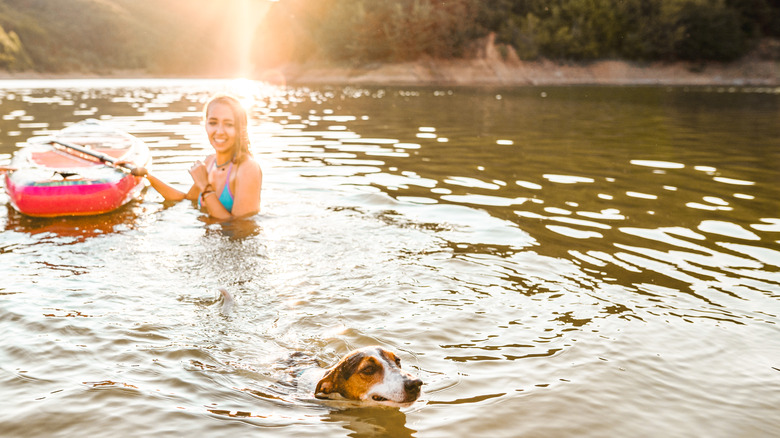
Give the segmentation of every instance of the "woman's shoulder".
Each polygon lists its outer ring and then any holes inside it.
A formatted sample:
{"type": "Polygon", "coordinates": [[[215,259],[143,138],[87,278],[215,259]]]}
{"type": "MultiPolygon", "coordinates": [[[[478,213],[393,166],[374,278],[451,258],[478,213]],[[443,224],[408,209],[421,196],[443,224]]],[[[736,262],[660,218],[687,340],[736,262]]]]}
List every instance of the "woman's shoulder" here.
{"type": "Polygon", "coordinates": [[[239,168],[239,172],[256,173],[262,173],[262,170],[259,164],[253,157],[248,157],[240,162],[239,168]]]}
{"type": "Polygon", "coordinates": [[[258,162],[251,158],[248,158],[241,161],[235,175],[235,180],[239,181],[243,184],[255,185],[259,187],[262,183],[263,176],[262,175],[262,170],[258,162]]]}

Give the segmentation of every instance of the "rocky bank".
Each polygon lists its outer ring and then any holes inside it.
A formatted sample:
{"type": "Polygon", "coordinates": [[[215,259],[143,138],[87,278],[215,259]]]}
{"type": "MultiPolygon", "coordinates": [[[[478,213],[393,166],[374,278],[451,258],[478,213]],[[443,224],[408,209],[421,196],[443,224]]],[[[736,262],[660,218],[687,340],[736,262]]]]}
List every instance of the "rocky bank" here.
{"type": "Polygon", "coordinates": [[[314,84],[321,83],[367,85],[484,85],[501,86],[548,85],[729,85],[780,86],[780,41],[765,41],[753,52],[739,61],[728,63],[694,63],[686,62],[664,63],[637,63],[615,60],[604,60],[588,63],[563,63],[546,60],[534,61],[524,61],[519,59],[513,50],[497,46],[492,35],[482,42],[467,59],[446,60],[430,59],[400,63],[380,63],[349,67],[318,64],[289,65],[273,72],[265,72],[262,76],[271,81],[282,78],[288,83],[314,84]]]}

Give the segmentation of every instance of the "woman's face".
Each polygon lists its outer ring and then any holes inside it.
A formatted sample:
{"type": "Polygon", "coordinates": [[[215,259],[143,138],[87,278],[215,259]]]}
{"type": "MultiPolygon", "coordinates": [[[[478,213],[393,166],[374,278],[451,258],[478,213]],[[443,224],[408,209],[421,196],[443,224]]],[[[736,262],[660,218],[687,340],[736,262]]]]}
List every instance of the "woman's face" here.
{"type": "Polygon", "coordinates": [[[209,106],[206,121],[206,131],[210,142],[217,153],[232,153],[236,138],[236,124],[235,117],[231,108],[227,103],[215,102],[209,106]]]}

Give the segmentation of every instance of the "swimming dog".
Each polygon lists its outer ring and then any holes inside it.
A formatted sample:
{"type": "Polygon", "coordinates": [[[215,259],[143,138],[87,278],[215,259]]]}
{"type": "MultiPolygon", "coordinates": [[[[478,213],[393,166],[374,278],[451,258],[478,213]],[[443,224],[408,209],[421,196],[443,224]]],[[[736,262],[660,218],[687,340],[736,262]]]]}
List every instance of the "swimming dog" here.
{"type": "MultiPolygon", "coordinates": [[[[296,377],[300,389],[307,388],[310,392],[312,387],[316,399],[338,399],[386,405],[409,405],[419,398],[423,381],[401,368],[401,360],[395,353],[378,346],[370,346],[351,351],[331,368],[326,369],[315,366],[304,369],[296,377]]],[[[228,315],[236,304],[232,295],[224,289],[220,289],[222,300],[221,313],[228,315]]],[[[298,359],[306,354],[297,354],[298,359]]]]}
{"type": "Polygon", "coordinates": [[[314,392],[314,396],[319,399],[343,399],[370,403],[374,404],[405,405],[411,404],[419,398],[423,381],[401,368],[401,361],[399,357],[390,351],[378,346],[370,346],[352,351],[340,360],[336,365],[329,369],[314,369],[303,374],[301,381],[317,381],[314,392]]]}

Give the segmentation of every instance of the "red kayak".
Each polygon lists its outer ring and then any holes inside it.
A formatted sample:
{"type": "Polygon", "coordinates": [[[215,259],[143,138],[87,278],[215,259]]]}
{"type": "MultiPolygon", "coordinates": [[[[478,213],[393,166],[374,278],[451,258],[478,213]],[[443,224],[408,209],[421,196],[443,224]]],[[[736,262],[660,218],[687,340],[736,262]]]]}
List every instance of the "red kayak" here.
{"type": "Polygon", "coordinates": [[[70,126],[52,136],[31,138],[23,148],[16,152],[11,163],[11,171],[6,174],[5,187],[14,208],[25,215],[40,217],[94,215],[113,211],[140,195],[145,183],[142,178],[131,174],[130,169],[137,166],[149,167],[150,153],[145,143],[133,136],[94,119],[90,119],[70,126]]]}

